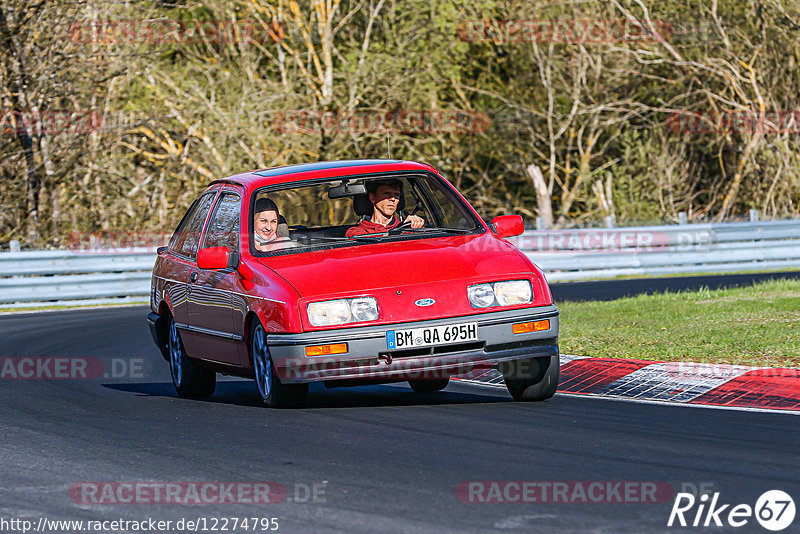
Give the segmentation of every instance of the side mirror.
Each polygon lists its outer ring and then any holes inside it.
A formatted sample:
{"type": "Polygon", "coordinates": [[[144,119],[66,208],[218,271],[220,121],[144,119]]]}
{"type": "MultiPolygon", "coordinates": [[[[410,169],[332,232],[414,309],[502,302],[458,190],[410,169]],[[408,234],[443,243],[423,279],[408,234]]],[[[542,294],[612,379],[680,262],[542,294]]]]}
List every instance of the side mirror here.
{"type": "Polygon", "coordinates": [[[510,215],[508,216],[502,216],[494,217],[491,222],[495,229],[496,233],[499,237],[512,237],[522,234],[524,230],[524,224],[521,216],[517,215],[510,215]]]}
{"type": "Polygon", "coordinates": [[[200,269],[223,269],[232,268],[231,261],[235,259],[238,265],[238,254],[230,252],[229,248],[222,246],[199,249],[197,256],[197,264],[200,269]]]}

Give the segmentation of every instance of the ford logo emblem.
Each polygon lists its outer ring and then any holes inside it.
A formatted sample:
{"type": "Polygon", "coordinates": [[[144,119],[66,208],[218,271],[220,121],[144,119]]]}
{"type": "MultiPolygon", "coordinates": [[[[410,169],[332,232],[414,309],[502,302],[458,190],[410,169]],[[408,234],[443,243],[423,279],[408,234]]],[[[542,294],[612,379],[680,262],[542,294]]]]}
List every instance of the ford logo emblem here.
{"type": "Polygon", "coordinates": [[[423,298],[425,299],[420,299],[415,302],[415,305],[421,307],[425,307],[433,305],[435,302],[435,300],[431,298],[423,298]]]}

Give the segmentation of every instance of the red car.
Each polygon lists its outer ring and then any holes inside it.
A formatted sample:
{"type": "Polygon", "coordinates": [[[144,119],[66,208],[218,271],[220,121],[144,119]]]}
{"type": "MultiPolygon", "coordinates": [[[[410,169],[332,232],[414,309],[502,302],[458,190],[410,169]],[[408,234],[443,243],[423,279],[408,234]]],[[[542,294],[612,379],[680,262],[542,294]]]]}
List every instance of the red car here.
{"type": "Polygon", "coordinates": [[[152,275],[150,329],[155,342],[170,365],[174,385],[180,397],[212,396],[218,372],[255,379],[263,401],[271,407],[302,404],[310,382],[321,381],[330,386],[408,381],[414,391],[431,392],[445,388],[451,376],[489,368],[499,369],[512,396],[518,400],[544,400],[554,395],[559,376],[558,312],[542,272],[523,254],[503,238],[520,234],[524,227],[520,216],[496,216],[488,226],[456,189],[429,164],[395,160],[354,160],[293,165],[248,172],[213,181],[191,206],[166,247],[160,247],[152,275]]]}

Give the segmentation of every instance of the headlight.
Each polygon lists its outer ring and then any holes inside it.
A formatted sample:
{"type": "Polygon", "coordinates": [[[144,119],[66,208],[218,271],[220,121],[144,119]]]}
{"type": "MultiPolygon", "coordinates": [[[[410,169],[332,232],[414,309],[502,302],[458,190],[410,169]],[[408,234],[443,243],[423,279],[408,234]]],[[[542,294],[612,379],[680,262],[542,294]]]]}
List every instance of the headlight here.
{"type": "Polygon", "coordinates": [[[354,322],[372,321],[378,319],[378,313],[377,302],[375,298],[367,297],[348,300],[350,303],[351,314],[354,322]]]}
{"type": "Polygon", "coordinates": [[[468,297],[472,306],[476,308],[484,308],[492,306],[507,306],[531,303],[533,300],[533,293],[531,284],[529,280],[515,280],[490,283],[477,284],[468,287],[468,297]]]}
{"type": "Polygon", "coordinates": [[[337,325],[355,322],[372,321],[378,319],[378,310],[376,298],[371,297],[360,297],[351,299],[339,299],[335,300],[309,303],[306,309],[312,326],[324,326],[337,325]]]}
{"type": "Polygon", "coordinates": [[[494,303],[495,297],[491,284],[479,284],[477,285],[469,286],[468,291],[468,297],[473,307],[479,308],[483,308],[491,306],[494,303]]]}
{"type": "Polygon", "coordinates": [[[499,282],[494,284],[494,291],[498,304],[502,306],[506,306],[530,303],[532,300],[532,290],[530,282],[526,280],[514,280],[516,281],[499,282]]]}

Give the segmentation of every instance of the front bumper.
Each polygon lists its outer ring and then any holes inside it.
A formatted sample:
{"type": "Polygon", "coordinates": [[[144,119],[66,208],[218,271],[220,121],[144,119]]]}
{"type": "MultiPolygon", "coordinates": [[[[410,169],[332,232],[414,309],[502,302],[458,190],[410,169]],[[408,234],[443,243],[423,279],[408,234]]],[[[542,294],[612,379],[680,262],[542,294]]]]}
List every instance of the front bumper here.
{"type": "Polygon", "coordinates": [[[374,379],[399,380],[428,378],[432,379],[464,374],[493,367],[502,362],[539,357],[558,356],[558,310],[554,305],[533,308],[510,310],[425,321],[298,334],[269,334],[267,341],[276,372],[282,383],[297,383],[329,380],[374,379]],[[403,349],[387,350],[386,331],[446,325],[476,321],[478,329],[478,341],[403,349]],[[348,353],[332,356],[305,356],[305,346],[347,343],[348,353]],[[524,334],[512,334],[512,323],[550,320],[550,329],[524,334]]]}

